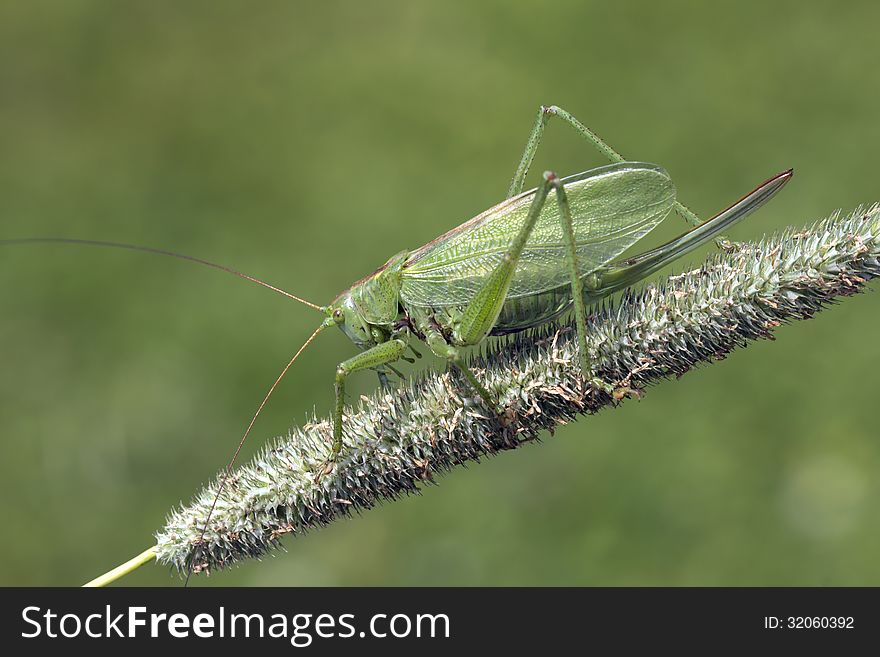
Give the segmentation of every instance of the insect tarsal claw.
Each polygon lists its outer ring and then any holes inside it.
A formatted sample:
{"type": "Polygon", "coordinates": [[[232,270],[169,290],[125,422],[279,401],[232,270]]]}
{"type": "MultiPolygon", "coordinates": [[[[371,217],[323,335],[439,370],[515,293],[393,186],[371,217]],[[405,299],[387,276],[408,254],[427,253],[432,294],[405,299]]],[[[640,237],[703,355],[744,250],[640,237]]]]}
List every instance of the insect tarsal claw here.
{"type": "Polygon", "coordinates": [[[731,253],[741,248],[743,244],[742,242],[733,241],[726,238],[722,238],[724,239],[719,240],[719,246],[724,252],[731,253]]]}
{"type": "Polygon", "coordinates": [[[615,401],[620,401],[628,397],[639,399],[642,397],[642,391],[638,389],[627,386],[622,386],[614,389],[611,394],[615,401]]]}

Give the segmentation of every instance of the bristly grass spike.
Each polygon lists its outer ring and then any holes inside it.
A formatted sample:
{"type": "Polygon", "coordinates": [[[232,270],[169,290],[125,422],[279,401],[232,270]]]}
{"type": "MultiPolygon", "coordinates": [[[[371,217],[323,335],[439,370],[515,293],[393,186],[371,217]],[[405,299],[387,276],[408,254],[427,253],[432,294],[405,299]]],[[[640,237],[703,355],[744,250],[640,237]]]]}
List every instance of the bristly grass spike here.
{"type": "MultiPolygon", "coordinates": [[[[669,174],[657,165],[627,160],[566,111],[554,106],[541,107],[504,201],[419,248],[394,255],[385,264],[338,295],[328,306],[319,306],[262,281],[220,265],[163,250],[111,242],[44,238],[4,242],[51,241],[135,249],[189,260],[220,269],[263,286],[322,312],[326,316],[287,364],[263,398],[221,478],[207,518],[193,549],[187,576],[204,569],[200,553],[213,511],[244,443],[275,388],[305,348],[325,329],[336,326],[362,351],[338,364],[335,375],[335,399],[326,461],[316,473],[317,478],[331,471],[344,455],[345,384],[349,375],[369,368],[377,372],[382,386],[388,386],[388,372],[398,373],[393,364],[405,356],[414,337],[461,372],[478,399],[502,421],[505,410],[496,396],[465,363],[461,349],[481,344],[487,337],[515,333],[550,323],[573,309],[576,326],[583,383],[595,394],[619,398],[634,391],[616,388],[594,375],[586,338],[586,306],[632,285],[713,238],[726,246],[722,233],[769,200],[792,177],[791,169],[775,176],[705,223],[678,200],[669,174]],[[546,171],[538,188],[523,192],[524,183],[548,120],[556,115],[607,158],[612,163],[564,178],[546,171]],[[660,246],[620,261],[620,256],[659,224],[672,210],[681,215],[692,227],[689,231],[660,246]]],[[[150,550],[89,584],[103,585],[156,556],[150,550]]]]}

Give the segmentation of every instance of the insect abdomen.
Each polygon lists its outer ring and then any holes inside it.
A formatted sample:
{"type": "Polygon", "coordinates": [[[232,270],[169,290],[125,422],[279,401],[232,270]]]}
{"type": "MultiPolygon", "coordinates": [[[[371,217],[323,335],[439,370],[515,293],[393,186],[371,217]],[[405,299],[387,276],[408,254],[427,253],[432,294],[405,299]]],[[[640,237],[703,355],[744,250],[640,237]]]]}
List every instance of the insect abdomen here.
{"type": "Polygon", "coordinates": [[[497,321],[490,334],[495,336],[514,333],[534,327],[555,319],[571,307],[572,303],[571,290],[569,286],[564,286],[536,294],[509,299],[504,304],[497,321]]]}

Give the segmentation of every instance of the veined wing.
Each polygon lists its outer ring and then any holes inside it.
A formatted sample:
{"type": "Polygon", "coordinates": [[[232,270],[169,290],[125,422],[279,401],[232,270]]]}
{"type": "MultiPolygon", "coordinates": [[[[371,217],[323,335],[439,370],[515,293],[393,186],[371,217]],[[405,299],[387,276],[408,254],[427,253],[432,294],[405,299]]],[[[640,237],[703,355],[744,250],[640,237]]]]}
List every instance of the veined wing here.
{"type": "MultiPolygon", "coordinates": [[[[635,162],[622,162],[598,168],[563,179],[571,210],[580,274],[585,276],[618,256],[643,237],[666,217],[675,200],[675,188],[667,172],[659,166],[635,162]]],[[[402,271],[401,298],[410,305],[431,307],[466,304],[473,298],[487,276],[496,268],[513,238],[524,224],[535,190],[530,190],[497,205],[412,253],[402,271]]],[[[519,260],[508,295],[513,298],[535,294],[567,284],[569,280],[563,236],[555,194],[551,191],[519,260]]]]}

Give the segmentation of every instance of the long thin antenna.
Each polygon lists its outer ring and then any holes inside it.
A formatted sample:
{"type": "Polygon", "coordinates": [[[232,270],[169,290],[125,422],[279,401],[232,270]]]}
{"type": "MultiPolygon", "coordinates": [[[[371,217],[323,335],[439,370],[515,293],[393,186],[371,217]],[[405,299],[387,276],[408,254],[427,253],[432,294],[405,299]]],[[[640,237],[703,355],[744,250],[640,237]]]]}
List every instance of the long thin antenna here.
{"type": "Polygon", "coordinates": [[[143,252],[167,256],[200,264],[229,273],[269,289],[317,310],[322,311],[322,307],[301,298],[266,282],[228,267],[199,258],[156,248],[109,241],[66,238],[45,237],[43,238],[25,238],[0,240],[0,246],[35,243],[49,243],[68,244],[117,248],[143,252]]]}
{"type": "MultiPolygon", "coordinates": [[[[198,540],[196,544],[196,548],[202,543],[217,503],[231,473],[234,465],[244,444],[258,417],[279,383],[299,356],[321,331],[331,325],[326,319],[310,336],[294,355],[273,383],[264,397],[239,443],[232,458],[226,467],[221,478],[219,485],[198,540]]],[[[195,563],[187,573],[184,585],[186,587],[195,568],[195,563]]]]}

